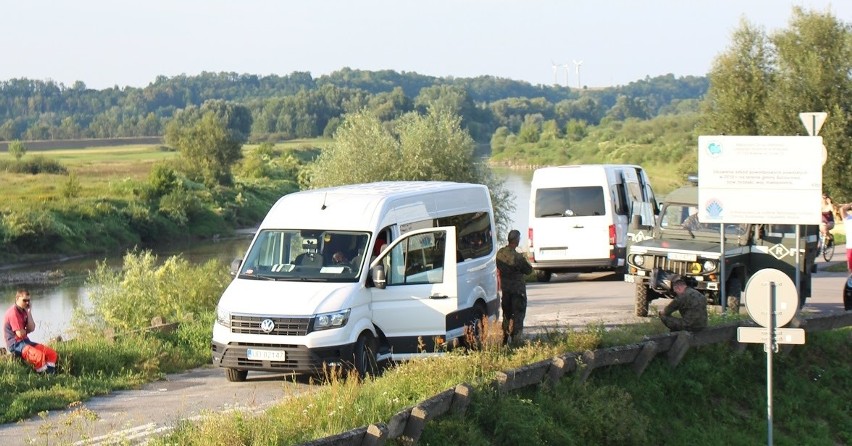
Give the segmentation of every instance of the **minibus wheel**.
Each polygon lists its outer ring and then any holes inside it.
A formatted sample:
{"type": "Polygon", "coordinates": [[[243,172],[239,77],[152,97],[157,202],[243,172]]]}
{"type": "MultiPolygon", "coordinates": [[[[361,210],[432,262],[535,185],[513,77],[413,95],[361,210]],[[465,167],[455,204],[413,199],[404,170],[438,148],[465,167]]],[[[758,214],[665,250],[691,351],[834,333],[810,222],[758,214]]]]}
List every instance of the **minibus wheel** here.
{"type": "Polygon", "coordinates": [[[356,342],[354,354],[354,366],[356,371],[361,379],[365,378],[368,375],[376,376],[378,370],[376,350],[377,352],[377,344],[375,339],[370,332],[365,331],[361,334],[356,342]]]}
{"type": "Polygon", "coordinates": [[[243,370],[231,368],[226,368],[225,370],[228,381],[233,382],[244,382],[247,377],[248,370],[243,370]]]}
{"type": "Polygon", "coordinates": [[[537,282],[548,282],[550,281],[552,276],[552,272],[551,271],[543,270],[535,270],[535,274],[537,282]]]}

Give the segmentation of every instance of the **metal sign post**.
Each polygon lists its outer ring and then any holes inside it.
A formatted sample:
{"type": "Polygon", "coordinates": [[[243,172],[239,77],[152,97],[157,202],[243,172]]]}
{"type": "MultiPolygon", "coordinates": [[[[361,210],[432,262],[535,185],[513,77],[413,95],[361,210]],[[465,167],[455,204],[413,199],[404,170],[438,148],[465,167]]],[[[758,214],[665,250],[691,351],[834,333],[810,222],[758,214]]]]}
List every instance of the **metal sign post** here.
{"type": "Polygon", "coordinates": [[[792,280],[784,273],[775,269],[765,269],[759,271],[750,278],[746,287],[746,308],[751,317],[760,327],[739,327],[737,331],[738,342],[745,343],[763,343],[767,358],[767,444],[771,446],[773,442],[772,376],[773,366],[773,354],[778,352],[779,344],[804,344],[804,330],[795,328],[779,328],[792,320],[798,310],[798,292],[792,280]],[[768,287],[767,300],[759,298],[759,292],[768,287]]]}

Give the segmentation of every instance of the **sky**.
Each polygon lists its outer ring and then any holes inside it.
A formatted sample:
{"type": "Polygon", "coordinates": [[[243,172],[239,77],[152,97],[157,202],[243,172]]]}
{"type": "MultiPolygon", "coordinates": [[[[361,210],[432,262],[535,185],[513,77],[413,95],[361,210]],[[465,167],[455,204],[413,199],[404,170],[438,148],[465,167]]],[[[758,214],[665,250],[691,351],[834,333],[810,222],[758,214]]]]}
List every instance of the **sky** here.
{"type": "Polygon", "coordinates": [[[558,85],[599,87],[621,85],[662,74],[706,76],[715,57],[729,48],[732,33],[743,19],[770,32],[787,28],[794,6],[832,14],[843,22],[852,23],[852,1],[846,0],[388,0],[75,0],[31,0],[0,2],[0,81],[18,78],[53,80],[69,86],[80,80],[90,88],[145,87],[158,76],[195,75],[205,72],[229,72],[284,76],[296,71],[311,73],[315,78],[344,68],[406,72],[443,77],[493,76],[539,84],[554,84],[554,63],[558,85]]]}

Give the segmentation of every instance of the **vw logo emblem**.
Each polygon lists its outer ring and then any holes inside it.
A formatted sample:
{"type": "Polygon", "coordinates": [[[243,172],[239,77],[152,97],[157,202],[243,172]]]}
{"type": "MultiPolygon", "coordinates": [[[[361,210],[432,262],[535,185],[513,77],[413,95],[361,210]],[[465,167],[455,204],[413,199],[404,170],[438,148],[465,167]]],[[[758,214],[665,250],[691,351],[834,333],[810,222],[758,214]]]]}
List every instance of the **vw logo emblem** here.
{"type": "Polygon", "coordinates": [[[266,333],[270,333],[274,330],[275,326],[273,320],[269,319],[264,319],[261,323],[260,327],[263,332],[266,333]]]}

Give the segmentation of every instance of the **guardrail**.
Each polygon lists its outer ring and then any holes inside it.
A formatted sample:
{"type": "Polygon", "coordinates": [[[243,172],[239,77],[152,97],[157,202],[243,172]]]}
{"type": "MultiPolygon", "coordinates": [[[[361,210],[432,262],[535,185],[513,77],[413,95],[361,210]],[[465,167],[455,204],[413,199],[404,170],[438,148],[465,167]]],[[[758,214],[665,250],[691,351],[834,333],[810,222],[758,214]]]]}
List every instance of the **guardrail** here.
{"type": "MultiPolygon", "coordinates": [[[[756,326],[750,320],[711,327],[697,333],[679,332],[650,336],[639,343],[590,351],[569,353],[514,369],[498,373],[491,386],[503,394],[526,387],[543,384],[554,385],[565,376],[572,373],[579,382],[583,382],[597,369],[609,366],[631,366],[637,375],[641,375],[654,358],[663,354],[670,366],[677,367],[691,347],[728,342],[736,349],[741,350],[749,345],[737,342],[737,328],[743,326],[756,326]]],[[[397,413],[386,423],[377,423],[302,444],[306,446],[381,446],[389,439],[399,439],[404,444],[415,445],[429,421],[449,413],[464,415],[474,389],[470,384],[462,383],[397,413]]],[[[852,325],[852,310],[843,312],[816,315],[800,319],[797,325],[807,332],[827,331],[852,325]]],[[[791,345],[782,346],[782,351],[789,351],[791,345]]]]}

